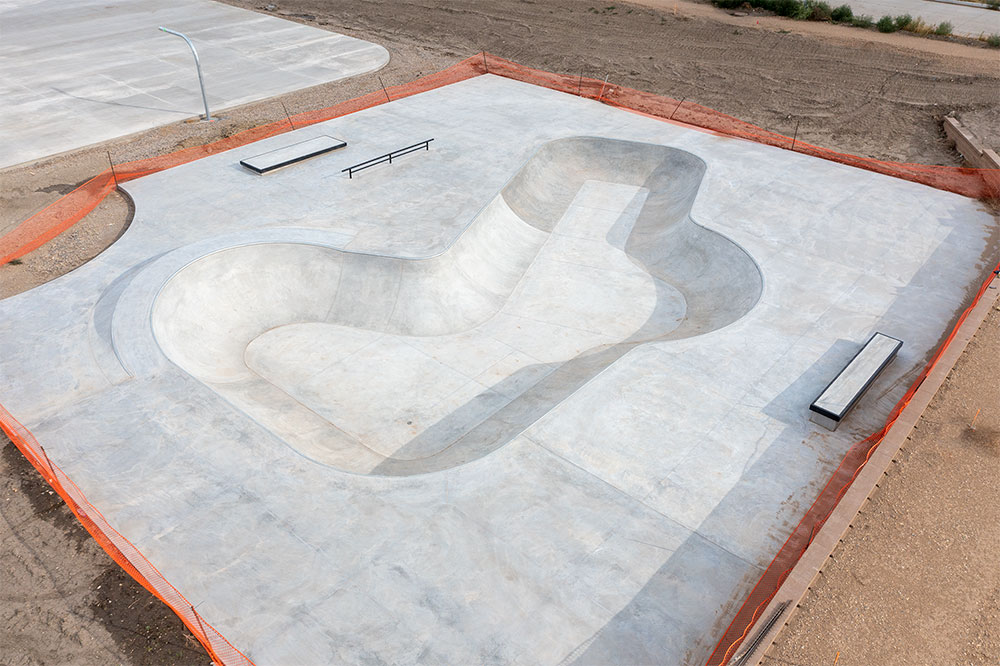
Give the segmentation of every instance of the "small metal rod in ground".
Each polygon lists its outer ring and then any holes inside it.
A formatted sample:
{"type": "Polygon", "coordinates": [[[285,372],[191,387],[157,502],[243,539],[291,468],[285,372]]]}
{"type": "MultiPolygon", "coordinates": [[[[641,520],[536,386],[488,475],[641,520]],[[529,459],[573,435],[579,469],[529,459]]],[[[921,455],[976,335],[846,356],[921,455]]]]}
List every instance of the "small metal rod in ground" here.
{"type": "Polygon", "coordinates": [[[582,81],[583,73],[581,72],[578,83],[578,96],[582,96],[582,81]]]}
{"type": "Polygon", "coordinates": [[[193,615],[198,622],[198,625],[201,631],[201,635],[205,638],[205,642],[208,642],[208,636],[205,630],[199,614],[197,612],[194,606],[189,604],[193,615]]]}
{"type": "Polygon", "coordinates": [[[283,101],[279,100],[287,119],[292,130],[295,130],[295,126],[290,117],[290,115],[283,101]]]}
{"type": "Polygon", "coordinates": [[[391,100],[388,94],[385,86],[383,81],[382,80],[380,75],[378,75],[378,79],[382,87],[384,93],[387,100],[387,102],[391,102],[391,100]]]}
{"type": "Polygon", "coordinates": [[[685,100],[686,102],[686,97],[680,100],[673,111],[672,112],[668,119],[672,120],[673,117],[676,112],[684,102],[685,100]]]}
{"type": "Polygon", "coordinates": [[[601,90],[597,99],[599,102],[603,97],[603,93],[608,80],[608,79],[610,75],[609,73],[605,78],[604,82],[603,82],[601,90]]]}
{"type": "Polygon", "coordinates": [[[114,164],[109,151],[106,151],[113,176],[114,181],[116,190],[119,188],[119,183],[118,183],[114,164]]]}
{"type": "Polygon", "coordinates": [[[489,69],[487,60],[485,50],[482,51],[484,66],[487,74],[488,72],[489,74],[489,69]]]}
{"type": "Polygon", "coordinates": [[[44,448],[39,443],[39,448],[44,456],[49,468],[49,473],[52,478],[45,480],[51,485],[56,482],[55,475],[55,469],[44,448]]]}
{"type": "Polygon", "coordinates": [[[797,132],[799,127],[800,119],[797,119],[795,128],[793,136],[793,140],[791,148],[794,151],[795,146],[797,138],[797,132]]]}

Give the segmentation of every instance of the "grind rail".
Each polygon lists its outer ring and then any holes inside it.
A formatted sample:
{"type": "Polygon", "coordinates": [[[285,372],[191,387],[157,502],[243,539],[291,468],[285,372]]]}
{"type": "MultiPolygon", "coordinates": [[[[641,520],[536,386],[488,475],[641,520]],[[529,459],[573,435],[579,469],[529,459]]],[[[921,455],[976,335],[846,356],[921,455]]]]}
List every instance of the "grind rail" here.
{"type": "Polygon", "coordinates": [[[429,143],[435,139],[432,138],[385,154],[357,164],[342,170],[342,172],[347,172],[352,179],[354,173],[376,165],[387,162],[391,164],[394,157],[399,157],[418,150],[422,148],[429,151],[429,143]]]}

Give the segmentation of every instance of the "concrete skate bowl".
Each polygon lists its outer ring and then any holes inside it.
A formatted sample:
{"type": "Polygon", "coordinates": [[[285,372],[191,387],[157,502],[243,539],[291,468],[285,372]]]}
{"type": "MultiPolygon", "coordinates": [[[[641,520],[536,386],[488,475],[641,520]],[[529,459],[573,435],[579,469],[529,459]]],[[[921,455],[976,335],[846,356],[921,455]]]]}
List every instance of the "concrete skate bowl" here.
{"type": "Polygon", "coordinates": [[[697,336],[733,323],[752,309],[762,292],[762,278],[756,263],[734,242],[691,221],[690,212],[707,165],[688,152],[666,146],[578,136],[545,143],[442,253],[421,259],[366,254],[299,242],[240,245],[203,256],[177,271],[160,290],[152,309],[153,334],[167,357],[308,458],[350,473],[398,476],[440,471],[474,460],[502,446],[638,344],[697,336]]]}

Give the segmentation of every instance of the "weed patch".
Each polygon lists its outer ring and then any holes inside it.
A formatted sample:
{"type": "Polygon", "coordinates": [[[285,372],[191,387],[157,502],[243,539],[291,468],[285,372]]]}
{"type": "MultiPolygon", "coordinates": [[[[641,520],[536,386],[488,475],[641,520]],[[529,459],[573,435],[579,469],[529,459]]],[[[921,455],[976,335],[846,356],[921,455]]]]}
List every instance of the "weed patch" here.
{"type": "Polygon", "coordinates": [[[897,31],[896,23],[891,16],[886,15],[879,19],[875,26],[879,32],[890,33],[897,31]]]}

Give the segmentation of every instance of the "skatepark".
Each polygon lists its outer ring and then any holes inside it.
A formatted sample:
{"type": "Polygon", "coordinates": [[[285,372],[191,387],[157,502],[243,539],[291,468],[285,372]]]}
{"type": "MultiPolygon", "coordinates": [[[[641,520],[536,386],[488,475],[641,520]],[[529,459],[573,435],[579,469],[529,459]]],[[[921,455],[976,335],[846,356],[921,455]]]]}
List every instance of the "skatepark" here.
{"type": "Polygon", "coordinates": [[[832,163],[672,125],[527,84],[485,75],[154,174],[128,184],[136,216],[123,238],[89,264],[38,290],[3,301],[0,307],[32,316],[4,319],[4,340],[33,334],[45,357],[26,347],[3,360],[19,387],[8,404],[95,505],[219,631],[257,663],[313,663],[329,653],[351,662],[368,653],[395,663],[501,661],[601,663],[614,657],[704,659],[713,627],[759,573],[839,457],[901,394],[976,277],[993,221],[962,197],[832,163]],[[808,422],[807,406],[875,329],[906,339],[903,351],[847,426],[830,433],[808,422]],[[260,177],[239,165],[239,160],[321,135],[338,137],[347,147],[260,177]],[[347,178],[342,168],[432,135],[433,147],[347,178]],[[808,205],[783,183],[793,181],[813,194],[808,205]],[[750,163],[774,178],[764,191],[750,163]],[[48,308],[51,299],[77,303],[71,308],[48,308]],[[508,99],[501,117],[489,99],[508,99]]]}
{"type": "Polygon", "coordinates": [[[41,287],[0,301],[2,403],[95,508],[220,635],[252,663],[705,663],[729,621],[849,449],[883,425],[982,281],[997,243],[996,220],[973,199],[900,179],[638,113],[599,101],[487,73],[270,137],[122,183],[135,213],[119,240],[85,265],[41,287]],[[835,431],[811,423],[809,407],[876,331],[904,341],[898,355],[835,431]],[[260,174],[240,164],[327,140],[338,148],[260,174]],[[425,148],[353,173],[347,170],[420,141],[425,148]]]}

